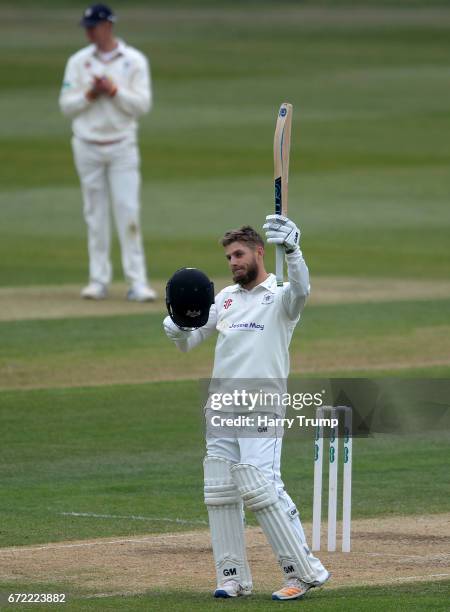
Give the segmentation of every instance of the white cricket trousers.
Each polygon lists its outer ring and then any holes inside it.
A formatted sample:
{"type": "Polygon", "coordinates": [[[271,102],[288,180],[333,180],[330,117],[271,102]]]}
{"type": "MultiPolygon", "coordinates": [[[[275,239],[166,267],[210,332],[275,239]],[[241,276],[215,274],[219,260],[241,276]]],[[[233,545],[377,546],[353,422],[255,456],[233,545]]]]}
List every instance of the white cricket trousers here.
{"type": "Polygon", "coordinates": [[[124,275],[130,285],[147,285],[146,265],[140,228],[140,188],[139,153],[135,139],[126,139],[117,143],[105,145],[94,144],[73,136],[72,143],[75,165],[80,179],[84,204],[84,217],[88,230],[89,275],[90,281],[108,285],[112,278],[112,268],[110,256],[111,237],[110,204],[113,212],[120,243],[124,275]]]}
{"type": "MultiPolygon", "coordinates": [[[[272,483],[278,493],[278,497],[283,507],[291,518],[292,536],[298,538],[302,544],[308,545],[300,519],[299,514],[293,501],[286,491],[281,476],[280,466],[281,460],[282,437],[248,437],[244,438],[220,437],[210,437],[206,441],[207,456],[221,457],[235,463],[245,463],[253,465],[260,469],[268,481],[272,483]]],[[[319,559],[309,552],[308,559],[311,566],[317,574],[319,581],[327,580],[328,573],[319,559]]]]}

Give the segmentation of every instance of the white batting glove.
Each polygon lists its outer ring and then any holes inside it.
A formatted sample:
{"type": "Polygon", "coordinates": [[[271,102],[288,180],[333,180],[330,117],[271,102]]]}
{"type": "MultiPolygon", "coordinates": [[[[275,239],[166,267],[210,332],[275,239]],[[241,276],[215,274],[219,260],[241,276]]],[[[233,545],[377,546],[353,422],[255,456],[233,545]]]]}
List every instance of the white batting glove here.
{"type": "Polygon", "coordinates": [[[182,329],[177,326],[168,315],[164,320],[163,323],[164,330],[169,339],[176,341],[177,340],[181,340],[185,339],[189,336],[190,332],[182,329]]]}
{"type": "Polygon", "coordinates": [[[266,222],[262,228],[265,230],[267,242],[271,244],[283,245],[287,254],[296,250],[299,246],[300,237],[301,233],[299,228],[295,224],[295,223],[286,217],[278,214],[274,214],[266,216],[266,222]]]}

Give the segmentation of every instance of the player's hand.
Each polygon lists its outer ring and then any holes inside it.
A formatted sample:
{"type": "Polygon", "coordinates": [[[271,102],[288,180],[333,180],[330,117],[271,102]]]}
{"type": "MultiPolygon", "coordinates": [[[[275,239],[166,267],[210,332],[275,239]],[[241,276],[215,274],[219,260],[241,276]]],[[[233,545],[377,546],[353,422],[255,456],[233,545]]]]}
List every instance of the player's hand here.
{"type": "Polygon", "coordinates": [[[267,242],[271,244],[283,245],[285,249],[286,253],[291,253],[299,247],[300,236],[301,234],[300,230],[293,221],[284,216],[276,214],[266,216],[266,222],[262,228],[265,230],[267,242]]]}
{"type": "Polygon", "coordinates": [[[86,97],[89,101],[93,101],[97,99],[98,98],[100,94],[93,85],[86,93],[86,97]]]}
{"type": "Polygon", "coordinates": [[[164,330],[169,339],[174,340],[182,340],[188,337],[190,332],[182,329],[177,326],[168,315],[164,320],[163,323],[164,330]]]}
{"type": "Polygon", "coordinates": [[[117,88],[112,80],[109,77],[104,76],[100,77],[94,77],[94,81],[93,88],[98,94],[102,94],[113,97],[117,91],[117,88]]]}

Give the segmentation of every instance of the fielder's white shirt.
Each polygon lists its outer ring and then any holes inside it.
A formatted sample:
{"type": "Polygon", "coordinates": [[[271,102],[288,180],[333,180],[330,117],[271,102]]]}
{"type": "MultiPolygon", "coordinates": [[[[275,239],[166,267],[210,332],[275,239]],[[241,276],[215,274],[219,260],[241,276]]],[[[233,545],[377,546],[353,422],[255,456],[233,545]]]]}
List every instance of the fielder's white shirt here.
{"type": "Polygon", "coordinates": [[[290,254],[285,254],[288,270],[288,282],[281,287],[277,287],[276,276],[270,273],[266,280],[249,291],[237,284],[227,287],[218,293],[215,299],[215,304],[211,306],[208,322],[204,327],[190,332],[187,338],[175,341],[178,348],[184,352],[190,350],[207,338],[216,330],[218,333],[212,379],[287,379],[290,367],[289,354],[289,346],[294,329],[298,322],[310,291],[309,272],[300,250],[298,249],[290,254]]]}
{"type": "Polygon", "coordinates": [[[150,71],[147,58],[139,51],[119,40],[113,56],[107,61],[103,61],[95,45],[89,45],[71,56],[67,63],[59,103],[62,112],[73,119],[72,128],[75,136],[86,141],[108,142],[137,136],[137,118],[150,110],[152,101],[150,71]],[[86,99],[86,93],[92,86],[95,77],[107,76],[117,85],[117,94],[113,97],[102,95],[92,101],[86,99]]]}

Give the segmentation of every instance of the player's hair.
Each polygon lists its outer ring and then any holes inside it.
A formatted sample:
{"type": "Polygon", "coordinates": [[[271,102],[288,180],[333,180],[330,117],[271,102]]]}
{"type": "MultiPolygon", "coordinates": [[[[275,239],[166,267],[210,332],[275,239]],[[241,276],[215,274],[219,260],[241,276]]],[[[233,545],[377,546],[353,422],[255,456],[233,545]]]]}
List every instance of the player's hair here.
{"type": "Polygon", "coordinates": [[[227,231],[222,238],[220,242],[223,247],[227,246],[234,242],[239,242],[244,243],[250,247],[250,248],[254,249],[258,246],[264,247],[264,242],[262,238],[250,225],[245,225],[237,229],[227,231]]]}

